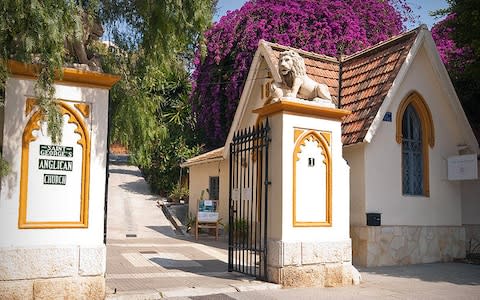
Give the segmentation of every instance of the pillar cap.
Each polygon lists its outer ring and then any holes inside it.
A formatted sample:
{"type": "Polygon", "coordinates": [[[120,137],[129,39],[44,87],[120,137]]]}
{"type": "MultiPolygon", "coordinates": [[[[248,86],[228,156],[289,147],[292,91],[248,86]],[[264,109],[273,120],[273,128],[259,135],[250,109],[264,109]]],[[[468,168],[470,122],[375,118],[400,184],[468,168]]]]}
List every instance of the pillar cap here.
{"type": "MultiPolygon", "coordinates": [[[[80,84],[100,88],[111,88],[115,83],[121,79],[121,76],[104,73],[64,67],[62,76],[56,75],[56,82],[80,84]]],[[[27,64],[13,60],[8,60],[7,65],[7,69],[10,74],[14,76],[18,76],[30,78],[37,78],[39,68],[37,65],[27,64]]]]}
{"type": "Polygon", "coordinates": [[[340,120],[347,115],[351,114],[351,111],[343,109],[328,107],[322,104],[310,101],[304,100],[293,100],[282,98],[279,101],[267,104],[264,106],[253,110],[253,112],[258,114],[260,117],[273,115],[281,112],[300,115],[307,116],[312,116],[340,120]]]}

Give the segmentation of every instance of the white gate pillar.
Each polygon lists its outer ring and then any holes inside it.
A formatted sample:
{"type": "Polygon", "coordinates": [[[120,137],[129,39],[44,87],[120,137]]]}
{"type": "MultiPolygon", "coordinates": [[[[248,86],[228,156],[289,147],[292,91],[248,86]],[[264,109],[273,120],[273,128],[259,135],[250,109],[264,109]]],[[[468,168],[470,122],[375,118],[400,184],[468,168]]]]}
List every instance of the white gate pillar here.
{"type": "Polygon", "coordinates": [[[349,114],[349,111],[335,108],[331,102],[320,103],[297,99],[283,98],[278,101],[267,105],[254,111],[261,118],[269,118],[271,128],[270,179],[271,183],[268,204],[268,262],[268,273],[269,281],[292,287],[309,286],[332,286],[347,285],[359,282],[359,273],[351,264],[352,259],[351,240],[349,234],[349,168],[342,156],[341,127],[341,118],[349,114]]]}
{"type": "Polygon", "coordinates": [[[55,82],[55,97],[63,119],[63,136],[61,142],[54,144],[46,133],[47,125],[38,106],[38,101],[34,96],[36,79],[34,66],[9,61],[8,67],[9,75],[5,87],[6,98],[3,117],[3,156],[11,168],[11,172],[2,179],[0,195],[0,299],[68,298],[103,299],[105,295],[105,281],[106,253],[103,241],[104,221],[104,205],[107,153],[107,122],[109,89],[120,77],[107,74],[64,68],[63,77],[55,82]]]}

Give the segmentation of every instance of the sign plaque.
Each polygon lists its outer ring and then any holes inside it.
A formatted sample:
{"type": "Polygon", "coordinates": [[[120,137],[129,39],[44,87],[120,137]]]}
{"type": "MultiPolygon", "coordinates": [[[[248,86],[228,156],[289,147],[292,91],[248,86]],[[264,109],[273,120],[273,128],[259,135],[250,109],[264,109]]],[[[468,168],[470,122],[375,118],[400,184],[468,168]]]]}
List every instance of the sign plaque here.
{"type": "Polygon", "coordinates": [[[73,104],[62,100],[59,104],[63,119],[62,138],[60,143],[54,145],[47,133],[47,123],[43,121],[41,113],[38,109],[31,113],[23,133],[20,193],[20,205],[19,228],[71,228],[88,226],[88,213],[90,150],[90,140],[84,116],[73,104]]]}

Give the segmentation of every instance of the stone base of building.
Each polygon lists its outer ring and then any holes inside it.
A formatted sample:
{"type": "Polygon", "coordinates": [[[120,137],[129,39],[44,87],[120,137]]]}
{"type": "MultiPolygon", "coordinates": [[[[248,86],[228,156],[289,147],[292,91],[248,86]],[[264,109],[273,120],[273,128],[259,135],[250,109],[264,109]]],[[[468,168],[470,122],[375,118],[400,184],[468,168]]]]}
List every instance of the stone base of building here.
{"type": "Polygon", "coordinates": [[[286,287],[310,287],[314,286],[331,287],[350,285],[360,283],[360,273],[352,266],[351,255],[351,240],[346,241],[326,242],[299,242],[269,241],[268,246],[269,251],[268,260],[268,280],[286,287]]]}
{"type": "Polygon", "coordinates": [[[466,239],[465,238],[466,244],[466,249],[467,253],[473,253],[471,252],[480,253],[480,224],[464,224],[466,239]]]}
{"type": "Polygon", "coordinates": [[[351,229],[353,264],[368,267],[379,266],[400,265],[451,261],[455,258],[464,258],[466,254],[465,240],[466,241],[464,226],[352,226],[351,229]]]}
{"type": "Polygon", "coordinates": [[[96,247],[81,247],[77,246],[65,247],[5,248],[0,248],[0,299],[84,299],[105,299],[105,276],[106,258],[105,245],[96,247]]]}

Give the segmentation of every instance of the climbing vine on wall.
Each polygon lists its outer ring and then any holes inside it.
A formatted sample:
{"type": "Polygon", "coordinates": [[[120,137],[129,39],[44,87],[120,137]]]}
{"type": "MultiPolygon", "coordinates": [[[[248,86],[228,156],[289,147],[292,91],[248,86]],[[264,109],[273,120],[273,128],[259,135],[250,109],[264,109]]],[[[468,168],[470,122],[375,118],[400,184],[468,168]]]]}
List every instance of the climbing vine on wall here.
{"type": "Polygon", "coordinates": [[[85,30],[94,20],[99,8],[99,0],[81,1],[65,0],[61,1],[55,0],[2,0],[0,4],[0,92],[0,100],[4,102],[4,87],[7,74],[7,63],[9,59],[17,60],[29,64],[36,64],[38,77],[35,87],[35,95],[39,100],[39,106],[48,124],[48,133],[54,143],[60,142],[61,136],[62,120],[58,109],[54,101],[55,90],[53,85],[56,77],[61,77],[62,68],[67,60],[72,60],[73,53],[68,51],[65,47],[67,41],[85,41],[85,30]]]}

